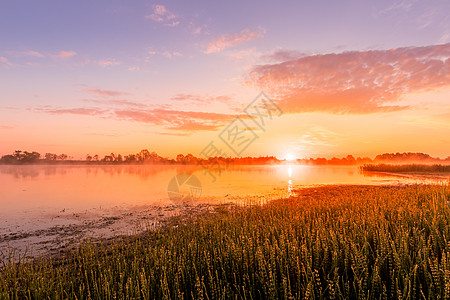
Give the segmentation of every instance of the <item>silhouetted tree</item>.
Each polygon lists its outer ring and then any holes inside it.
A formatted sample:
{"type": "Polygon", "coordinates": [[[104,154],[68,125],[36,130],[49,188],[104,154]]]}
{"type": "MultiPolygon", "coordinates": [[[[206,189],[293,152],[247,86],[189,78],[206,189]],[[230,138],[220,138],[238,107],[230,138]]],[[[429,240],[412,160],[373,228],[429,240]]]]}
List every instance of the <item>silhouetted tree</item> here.
{"type": "Polygon", "coordinates": [[[146,149],[144,149],[140,151],[138,155],[138,159],[141,161],[145,161],[149,159],[150,155],[150,152],[146,149]]]}
{"type": "Polygon", "coordinates": [[[58,159],[63,161],[67,159],[69,157],[65,154],[60,154],[58,157],[58,159]]]}
{"type": "Polygon", "coordinates": [[[111,162],[114,161],[112,156],[110,155],[105,155],[103,159],[101,161],[107,162],[111,162]]]}
{"type": "Polygon", "coordinates": [[[9,164],[17,163],[18,162],[17,158],[13,155],[4,155],[6,156],[2,156],[2,158],[0,160],[2,163],[9,164]]]}
{"type": "Polygon", "coordinates": [[[20,160],[20,161],[30,163],[38,161],[40,157],[40,155],[39,153],[34,151],[32,152],[24,151],[20,160]]]}
{"type": "Polygon", "coordinates": [[[22,160],[23,156],[24,158],[24,153],[23,155],[21,150],[15,150],[13,155],[16,159],[18,161],[22,160]]]}
{"type": "Polygon", "coordinates": [[[46,153],[44,157],[46,159],[44,160],[53,161],[57,159],[57,155],[52,153],[46,153]]]}
{"type": "Polygon", "coordinates": [[[185,162],[185,158],[183,154],[178,154],[176,157],[176,161],[179,163],[184,164],[185,162]]]}
{"type": "Polygon", "coordinates": [[[136,155],[134,154],[130,154],[127,156],[125,156],[125,161],[128,162],[135,162],[136,160],[136,155]]]}

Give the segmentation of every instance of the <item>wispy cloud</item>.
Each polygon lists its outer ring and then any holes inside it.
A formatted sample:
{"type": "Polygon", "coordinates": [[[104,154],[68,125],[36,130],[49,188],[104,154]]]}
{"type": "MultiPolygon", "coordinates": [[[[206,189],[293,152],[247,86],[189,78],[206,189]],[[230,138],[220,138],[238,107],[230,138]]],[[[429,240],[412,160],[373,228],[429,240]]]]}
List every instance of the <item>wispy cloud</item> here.
{"type": "Polygon", "coordinates": [[[156,22],[160,23],[164,23],[165,26],[174,27],[180,24],[180,23],[179,19],[178,21],[176,15],[169,11],[164,5],[159,4],[157,5],[153,5],[153,13],[150,14],[145,17],[148,19],[150,19],[156,22]]]}
{"type": "Polygon", "coordinates": [[[248,48],[250,49],[245,49],[237,51],[232,52],[228,54],[228,57],[232,59],[239,60],[246,58],[255,56],[256,50],[256,48],[248,48]]]}
{"type": "Polygon", "coordinates": [[[315,126],[303,134],[297,139],[297,143],[303,146],[319,146],[323,147],[334,146],[338,138],[338,134],[332,131],[325,128],[319,126],[315,126]]]}
{"type": "Polygon", "coordinates": [[[265,34],[265,29],[252,30],[247,28],[238,33],[227,34],[220,37],[209,42],[208,47],[205,52],[207,54],[213,53],[220,52],[227,48],[229,48],[248,41],[262,38],[265,34]]]}
{"type": "Polygon", "coordinates": [[[188,136],[192,134],[191,132],[160,132],[155,134],[161,135],[168,136],[188,136]]]}
{"type": "Polygon", "coordinates": [[[140,67],[138,66],[131,66],[133,67],[128,67],[128,69],[127,70],[131,72],[140,71],[140,67]]]}
{"type": "Polygon", "coordinates": [[[192,94],[178,94],[171,98],[172,99],[170,100],[183,102],[191,104],[208,104],[221,102],[222,103],[226,103],[231,101],[231,97],[226,95],[216,96],[204,96],[192,94]]]}
{"type": "Polygon", "coordinates": [[[37,51],[32,50],[29,50],[25,51],[7,51],[8,54],[15,57],[28,57],[41,58],[45,57],[45,55],[37,51]]]}
{"type": "Polygon", "coordinates": [[[25,64],[28,66],[36,67],[41,65],[41,63],[35,62],[26,62],[25,64]]]}
{"type": "Polygon", "coordinates": [[[62,59],[66,59],[74,56],[78,54],[74,51],[66,51],[62,50],[57,53],[53,55],[54,57],[62,59]]]}
{"type": "Polygon", "coordinates": [[[388,13],[392,11],[400,10],[403,11],[407,11],[411,10],[411,9],[416,1],[417,0],[399,0],[395,1],[390,5],[386,8],[380,11],[379,14],[384,14],[388,13]]]}
{"type": "Polygon", "coordinates": [[[9,67],[12,66],[12,62],[11,64],[8,59],[6,57],[0,56],[0,63],[1,63],[9,67]]]}
{"type": "Polygon", "coordinates": [[[152,108],[144,104],[132,102],[124,100],[85,100],[83,101],[99,104],[100,107],[89,107],[67,108],[44,106],[34,108],[30,108],[30,110],[48,114],[61,115],[71,114],[78,115],[94,116],[111,119],[124,120],[154,125],[169,130],[188,132],[217,130],[221,128],[236,117],[248,118],[248,115],[240,115],[193,111],[174,110],[159,108],[152,108]]]}
{"type": "Polygon", "coordinates": [[[127,110],[115,110],[115,114],[118,118],[128,120],[162,126],[167,129],[187,131],[210,130],[217,130],[227,122],[228,122],[237,116],[233,115],[207,112],[183,111],[159,109],[139,110],[133,110],[129,109],[127,110]]]}
{"type": "Polygon", "coordinates": [[[137,102],[135,102],[127,100],[101,100],[89,99],[85,99],[84,102],[91,103],[99,104],[109,106],[121,106],[133,108],[149,108],[149,106],[145,104],[137,102]]]}
{"type": "Polygon", "coordinates": [[[442,43],[446,43],[450,42],[450,31],[445,33],[444,33],[440,39],[439,42],[442,43]]]}
{"type": "Polygon", "coordinates": [[[272,62],[270,63],[278,62],[282,62],[290,60],[292,60],[307,56],[307,54],[299,51],[291,50],[286,50],[280,49],[273,52],[274,53],[266,54],[262,55],[260,59],[265,62],[272,62]]]}
{"type": "Polygon", "coordinates": [[[166,51],[161,54],[167,57],[170,58],[172,58],[174,56],[181,56],[183,55],[179,52],[175,51],[172,52],[166,51]]]}
{"type": "Polygon", "coordinates": [[[7,130],[15,128],[12,126],[0,125],[0,130],[7,130]]]}
{"type": "Polygon", "coordinates": [[[207,25],[205,24],[201,25],[197,25],[193,22],[191,21],[189,24],[189,29],[192,35],[198,35],[202,33],[206,33],[204,32],[207,31],[207,25]]]}
{"type": "Polygon", "coordinates": [[[98,89],[90,89],[86,90],[86,92],[91,94],[100,96],[105,97],[114,97],[128,94],[128,93],[117,91],[108,90],[98,89]]]}
{"type": "Polygon", "coordinates": [[[33,57],[42,58],[45,56],[41,53],[33,50],[29,50],[22,53],[24,54],[24,55],[33,57]]]}
{"type": "Polygon", "coordinates": [[[102,67],[104,67],[117,66],[121,64],[120,62],[113,60],[101,60],[99,61],[94,61],[94,63],[102,67]]]}
{"type": "Polygon", "coordinates": [[[306,112],[326,112],[338,114],[361,114],[402,110],[407,109],[407,106],[396,105],[403,94],[450,86],[450,44],[432,46],[399,48],[386,50],[354,51],[308,56],[279,63],[256,66],[249,75],[248,83],[267,90],[276,98],[284,111],[293,113],[306,112]]]}
{"type": "Polygon", "coordinates": [[[102,109],[96,108],[35,108],[34,110],[40,111],[52,114],[66,114],[85,115],[100,115],[105,113],[106,111],[102,109]]]}
{"type": "Polygon", "coordinates": [[[150,56],[146,58],[146,62],[148,62],[149,61],[151,56],[160,55],[164,56],[170,59],[173,57],[180,57],[184,55],[181,52],[177,51],[157,51],[151,50],[146,53],[150,56]]]}

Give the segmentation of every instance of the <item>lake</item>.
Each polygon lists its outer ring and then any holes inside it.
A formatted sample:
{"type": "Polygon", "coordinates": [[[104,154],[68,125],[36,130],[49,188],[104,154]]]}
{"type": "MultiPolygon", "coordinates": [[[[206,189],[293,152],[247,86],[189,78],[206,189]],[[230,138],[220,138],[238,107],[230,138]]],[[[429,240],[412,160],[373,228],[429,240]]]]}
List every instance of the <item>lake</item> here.
{"type": "Polygon", "coordinates": [[[20,166],[0,165],[0,248],[12,247],[21,250],[29,246],[37,251],[57,249],[76,239],[88,237],[110,237],[115,235],[139,232],[156,225],[168,216],[197,209],[208,209],[210,205],[232,203],[245,204],[271,200],[294,195],[295,189],[317,185],[338,184],[397,184],[433,183],[448,181],[448,177],[400,176],[385,174],[362,174],[357,166],[314,166],[292,165],[260,166],[231,166],[218,172],[207,172],[202,167],[186,166],[118,165],[93,166],[73,165],[26,165],[20,166]],[[185,197],[194,189],[195,193],[185,197]]]}

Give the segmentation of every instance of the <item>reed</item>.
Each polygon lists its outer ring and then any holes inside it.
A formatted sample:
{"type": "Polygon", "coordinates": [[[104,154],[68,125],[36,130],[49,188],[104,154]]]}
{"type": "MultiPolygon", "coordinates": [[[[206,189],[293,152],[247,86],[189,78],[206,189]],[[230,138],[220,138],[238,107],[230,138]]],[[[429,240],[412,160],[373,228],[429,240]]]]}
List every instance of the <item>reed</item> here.
{"type": "Polygon", "coordinates": [[[396,165],[394,164],[377,164],[379,165],[371,164],[367,164],[360,167],[362,171],[377,172],[401,173],[450,173],[450,165],[441,165],[437,164],[433,165],[411,164],[396,165]]]}

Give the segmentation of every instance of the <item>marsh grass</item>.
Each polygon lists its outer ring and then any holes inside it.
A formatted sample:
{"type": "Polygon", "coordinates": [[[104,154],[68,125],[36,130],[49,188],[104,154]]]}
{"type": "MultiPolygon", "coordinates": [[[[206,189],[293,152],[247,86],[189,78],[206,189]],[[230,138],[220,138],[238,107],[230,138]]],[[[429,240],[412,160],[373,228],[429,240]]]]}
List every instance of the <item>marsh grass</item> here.
{"type": "Polygon", "coordinates": [[[9,299],[59,299],[63,298],[82,299],[351,299],[439,299],[450,298],[450,212],[448,206],[450,195],[445,186],[376,187],[371,186],[336,186],[300,190],[295,198],[273,201],[268,204],[241,207],[225,206],[210,213],[173,218],[162,228],[140,235],[118,238],[111,242],[97,243],[86,241],[71,253],[55,258],[42,258],[34,261],[4,262],[0,279],[0,298],[9,299]]]}
{"type": "Polygon", "coordinates": [[[450,173],[450,165],[441,165],[437,164],[433,165],[411,164],[396,165],[394,164],[377,164],[379,165],[371,164],[367,164],[360,167],[362,171],[378,172],[401,173],[450,173]]]}

